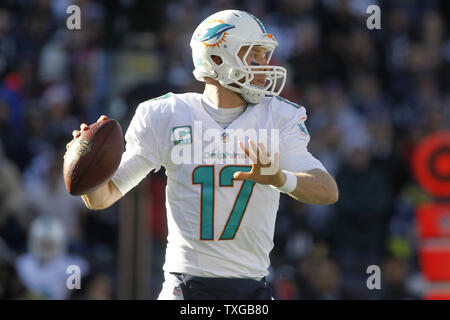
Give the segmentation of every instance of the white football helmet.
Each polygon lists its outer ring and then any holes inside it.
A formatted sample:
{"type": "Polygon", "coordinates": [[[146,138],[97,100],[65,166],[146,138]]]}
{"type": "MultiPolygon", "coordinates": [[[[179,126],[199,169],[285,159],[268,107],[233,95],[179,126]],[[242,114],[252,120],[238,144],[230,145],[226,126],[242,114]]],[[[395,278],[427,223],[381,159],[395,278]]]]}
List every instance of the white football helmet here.
{"type": "Polygon", "coordinates": [[[29,243],[29,249],[35,257],[42,261],[48,261],[58,256],[66,251],[66,236],[64,228],[60,221],[50,216],[40,216],[33,221],[30,228],[28,241],[29,243]]]}
{"type": "Polygon", "coordinates": [[[278,96],[283,89],[286,79],[286,69],[280,66],[262,65],[247,65],[246,59],[253,46],[260,46],[267,50],[266,59],[268,65],[275,48],[278,44],[274,36],[268,32],[266,28],[259,19],[247,12],[235,10],[225,10],[216,13],[205,19],[195,30],[190,42],[195,69],[193,73],[197,80],[202,81],[207,77],[215,79],[224,87],[239,93],[249,103],[259,103],[265,95],[278,96]],[[266,83],[264,87],[251,84],[256,74],[265,74],[266,83]],[[244,45],[249,47],[242,60],[237,54],[244,45]],[[216,60],[215,55],[221,58],[216,60]]]}

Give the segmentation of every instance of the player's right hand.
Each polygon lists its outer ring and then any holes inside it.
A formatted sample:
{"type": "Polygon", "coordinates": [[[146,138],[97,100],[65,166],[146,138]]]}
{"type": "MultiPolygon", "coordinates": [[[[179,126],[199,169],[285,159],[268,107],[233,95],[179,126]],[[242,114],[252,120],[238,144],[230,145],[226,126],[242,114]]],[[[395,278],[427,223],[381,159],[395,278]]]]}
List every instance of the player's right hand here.
{"type": "MultiPolygon", "coordinates": [[[[88,130],[89,126],[85,123],[82,123],[80,126],[80,130],[73,130],[72,134],[73,138],[70,142],[66,144],[66,150],[68,150],[77,138],[81,135],[81,131],[83,131],[88,130]]],[[[106,115],[102,115],[97,121],[98,122],[105,121],[103,120],[108,120],[108,118],[106,115]]]]}

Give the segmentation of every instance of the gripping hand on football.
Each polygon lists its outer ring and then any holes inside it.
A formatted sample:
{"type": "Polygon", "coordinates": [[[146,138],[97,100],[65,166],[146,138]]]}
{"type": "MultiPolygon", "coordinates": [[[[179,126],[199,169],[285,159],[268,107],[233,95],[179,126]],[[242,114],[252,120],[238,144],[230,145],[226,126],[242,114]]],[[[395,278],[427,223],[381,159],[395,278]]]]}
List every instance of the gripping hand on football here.
{"type": "MultiPolygon", "coordinates": [[[[81,130],[82,131],[88,130],[89,126],[85,123],[82,123],[80,126],[80,130],[73,130],[72,134],[73,138],[70,142],[66,144],[66,150],[68,150],[77,138],[79,138],[81,134],[81,130]]],[[[108,120],[108,118],[106,115],[102,115],[97,121],[98,122],[105,121],[103,120],[108,120]]]]}

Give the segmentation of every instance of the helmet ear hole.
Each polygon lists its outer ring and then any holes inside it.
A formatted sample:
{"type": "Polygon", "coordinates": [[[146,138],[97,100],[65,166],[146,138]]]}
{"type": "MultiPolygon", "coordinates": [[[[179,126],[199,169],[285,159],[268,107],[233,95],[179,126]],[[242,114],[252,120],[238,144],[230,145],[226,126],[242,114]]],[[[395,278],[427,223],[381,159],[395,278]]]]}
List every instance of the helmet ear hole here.
{"type": "Polygon", "coordinates": [[[223,61],[221,57],[216,55],[212,55],[210,56],[214,63],[219,66],[223,63],[223,61]]]}

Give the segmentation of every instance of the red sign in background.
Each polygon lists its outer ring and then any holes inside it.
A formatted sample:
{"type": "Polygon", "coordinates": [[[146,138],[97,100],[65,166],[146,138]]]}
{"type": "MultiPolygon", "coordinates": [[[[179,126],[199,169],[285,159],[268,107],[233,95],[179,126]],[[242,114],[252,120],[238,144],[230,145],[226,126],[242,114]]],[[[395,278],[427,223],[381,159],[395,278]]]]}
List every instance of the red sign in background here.
{"type": "Polygon", "coordinates": [[[435,198],[434,202],[421,205],[416,210],[417,231],[419,238],[419,261],[422,273],[430,285],[424,299],[450,299],[450,131],[444,131],[431,134],[423,139],[417,146],[413,154],[412,167],[416,180],[426,192],[435,198]]]}

